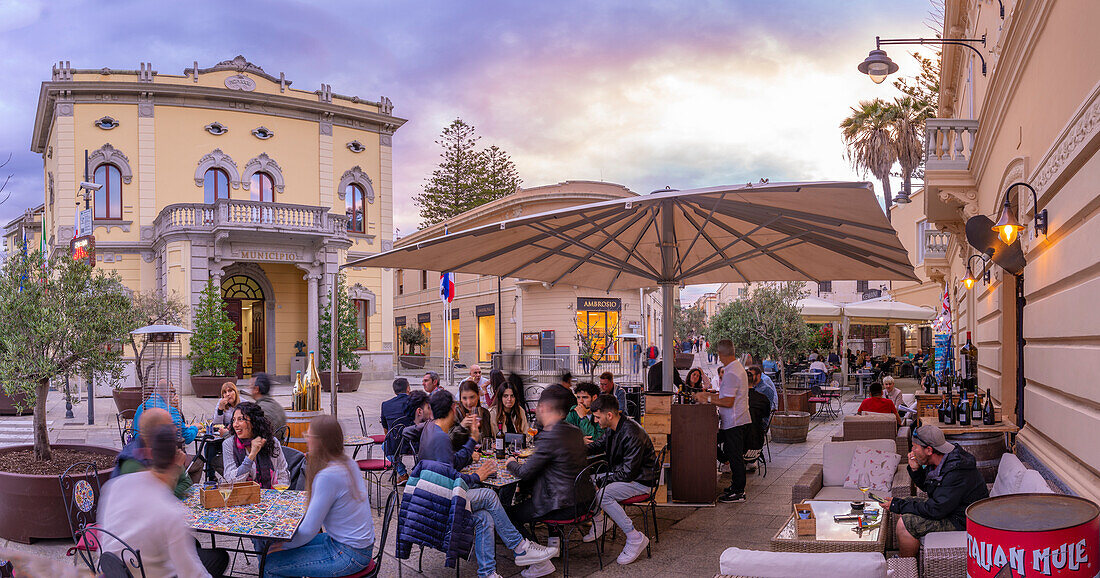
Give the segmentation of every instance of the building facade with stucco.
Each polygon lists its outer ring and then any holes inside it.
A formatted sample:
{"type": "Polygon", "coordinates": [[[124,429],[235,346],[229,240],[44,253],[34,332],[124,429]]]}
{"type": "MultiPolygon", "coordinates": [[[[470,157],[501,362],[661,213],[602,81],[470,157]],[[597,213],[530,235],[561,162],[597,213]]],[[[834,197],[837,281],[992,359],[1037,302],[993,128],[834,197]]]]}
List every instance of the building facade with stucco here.
{"type": "MultiPolygon", "coordinates": [[[[130,290],[177,295],[193,308],[208,280],[220,287],[240,336],[239,378],[261,371],[286,378],[299,363],[297,343],[317,349],[319,314],[339,265],[392,247],[392,137],[405,121],[393,115],[393,105],[387,98],[369,99],[338,94],[327,84],[299,87],[283,73],[273,74],[239,56],[204,68],[197,62],[173,75],[142,62],[136,70],[72,68],[68,61],[53,67],[52,78],[42,83],[30,149],[43,156],[44,234],[51,250],[66,250],[77,234],[94,234],[98,268],[116,271],[130,290]],[[87,206],[92,213],[89,231],[78,231],[80,211],[87,206]],[[78,185],[86,179],[102,187],[86,200],[78,185]]],[[[392,376],[392,273],[371,269],[349,269],[346,277],[365,345],[360,353],[365,378],[392,376]]]]}

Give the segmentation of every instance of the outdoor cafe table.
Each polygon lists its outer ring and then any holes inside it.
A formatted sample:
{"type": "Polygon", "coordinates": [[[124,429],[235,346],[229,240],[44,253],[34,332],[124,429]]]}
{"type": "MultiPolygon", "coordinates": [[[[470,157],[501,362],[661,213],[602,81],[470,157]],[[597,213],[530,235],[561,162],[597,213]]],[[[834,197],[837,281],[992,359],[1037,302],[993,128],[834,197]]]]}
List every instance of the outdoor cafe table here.
{"type": "MultiPolygon", "coordinates": [[[[783,552],[822,553],[835,552],[885,552],[885,532],[881,530],[890,522],[888,512],[884,512],[880,517],[881,523],[873,527],[857,531],[855,523],[834,522],[834,515],[852,514],[849,501],[806,500],[813,511],[816,521],[816,534],[812,536],[798,536],[796,530],[796,516],[792,514],[771,540],[772,551],[783,552]]],[[[881,508],[876,502],[868,500],[865,506],[868,511],[881,508]]]]}
{"type": "MultiPolygon", "coordinates": [[[[461,473],[468,474],[472,474],[476,472],[479,466],[487,460],[496,464],[496,472],[486,480],[482,480],[480,483],[495,490],[499,490],[507,486],[518,483],[520,480],[511,474],[505,466],[507,459],[499,460],[493,457],[482,456],[480,460],[469,465],[461,470],[461,473]]],[[[523,458],[516,459],[521,463],[525,461],[523,458]]]]}
{"type": "MultiPolygon", "coordinates": [[[[306,492],[290,490],[280,492],[276,490],[262,489],[260,503],[210,509],[206,509],[200,504],[197,489],[195,485],[184,504],[187,509],[186,522],[193,531],[211,534],[212,538],[217,534],[268,541],[290,541],[306,513],[306,492]]],[[[259,554],[259,571],[262,576],[268,548],[264,548],[259,554]]],[[[254,551],[230,549],[248,554],[254,551]]]]}
{"type": "Polygon", "coordinates": [[[348,447],[354,447],[353,455],[353,459],[355,458],[360,450],[364,446],[371,446],[375,442],[370,436],[366,436],[359,434],[345,434],[343,446],[348,447]]]}

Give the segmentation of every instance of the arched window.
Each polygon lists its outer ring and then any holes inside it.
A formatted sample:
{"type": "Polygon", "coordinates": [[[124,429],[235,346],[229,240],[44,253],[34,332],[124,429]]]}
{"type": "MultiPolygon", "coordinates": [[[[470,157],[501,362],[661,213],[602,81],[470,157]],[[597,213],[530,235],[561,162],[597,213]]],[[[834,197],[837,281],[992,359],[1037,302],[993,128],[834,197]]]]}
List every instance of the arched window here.
{"type": "Polygon", "coordinates": [[[345,190],[346,214],[348,218],[348,222],[347,226],[349,231],[361,233],[365,233],[365,201],[363,189],[357,184],[349,184],[345,190]]]}
{"type": "Polygon", "coordinates": [[[228,175],[224,170],[216,168],[206,170],[204,178],[204,203],[208,204],[212,204],[218,199],[229,199],[229,188],[230,184],[228,175]]]}
{"type": "Polygon", "coordinates": [[[94,182],[103,186],[95,193],[93,218],[100,220],[120,220],[122,216],[122,203],[121,199],[122,187],[122,177],[119,168],[112,164],[101,164],[94,172],[94,182]]]}
{"type": "Polygon", "coordinates": [[[252,201],[269,202],[274,202],[274,182],[272,178],[268,173],[262,172],[256,172],[251,176],[250,189],[252,201]]]}

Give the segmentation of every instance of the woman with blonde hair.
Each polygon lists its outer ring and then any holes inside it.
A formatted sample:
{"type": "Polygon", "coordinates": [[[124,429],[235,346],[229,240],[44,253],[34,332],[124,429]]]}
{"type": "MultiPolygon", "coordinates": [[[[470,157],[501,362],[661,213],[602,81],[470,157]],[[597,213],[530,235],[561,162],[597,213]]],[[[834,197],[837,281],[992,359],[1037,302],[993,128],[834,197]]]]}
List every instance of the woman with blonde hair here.
{"type": "Polygon", "coordinates": [[[334,577],[352,575],[369,567],[375,538],[368,490],[356,464],[344,454],[344,433],[336,418],[328,414],[313,419],[306,434],[308,453],[306,490],[308,497],[306,514],[290,542],[274,544],[267,557],[264,575],[273,577],[292,576],[334,577]]]}
{"type": "Polygon", "coordinates": [[[224,437],[231,432],[232,422],[234,410],[240,402],[240,396],[239,391],[235,384],[227,381],[221,385],[220,396],[212,423],[215,430],[218,435],[224,437]]]}

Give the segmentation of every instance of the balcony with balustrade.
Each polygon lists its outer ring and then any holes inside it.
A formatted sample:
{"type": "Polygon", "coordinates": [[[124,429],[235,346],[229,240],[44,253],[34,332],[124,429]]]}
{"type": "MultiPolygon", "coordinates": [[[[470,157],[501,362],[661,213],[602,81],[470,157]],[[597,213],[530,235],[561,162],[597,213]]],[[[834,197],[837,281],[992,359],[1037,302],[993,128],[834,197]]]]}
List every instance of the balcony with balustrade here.
{"type": "Polygon", "coordinates": [[[243,234],[247,233],[281,239],[313,240],[321,242],[334,242],[350,246],[346,216],[332,213],[325,207],[250,201],[219,199],[214,204],[184,203],[169,205],[162,210],[154,222],[154,239],[164,239],[176,234],[211,233],[243,234]]]}
{"type": "Polygon", "coordinates": [[[970,201],[976,200],[976,186],[971,166],[979,132],[979,121],[972,119],[935,118],[926,120],[925,149],[925,187],[928,194],[924,195],[925,213],[929,221],[936,223],[957,222],[963,220],[960,209],[970,201]]]}

